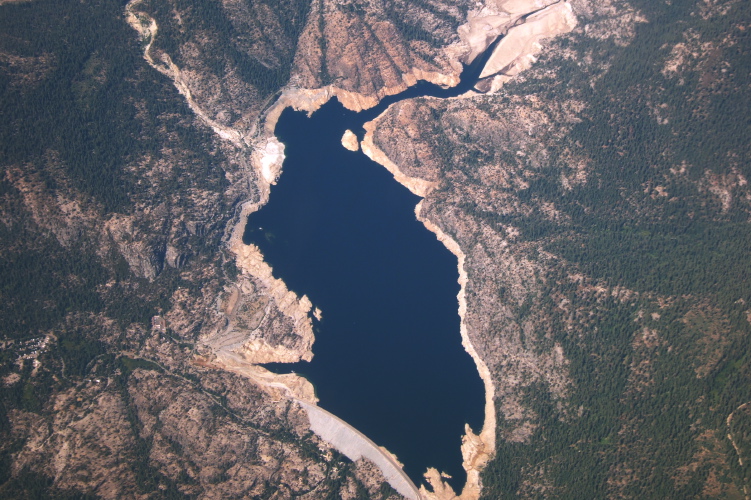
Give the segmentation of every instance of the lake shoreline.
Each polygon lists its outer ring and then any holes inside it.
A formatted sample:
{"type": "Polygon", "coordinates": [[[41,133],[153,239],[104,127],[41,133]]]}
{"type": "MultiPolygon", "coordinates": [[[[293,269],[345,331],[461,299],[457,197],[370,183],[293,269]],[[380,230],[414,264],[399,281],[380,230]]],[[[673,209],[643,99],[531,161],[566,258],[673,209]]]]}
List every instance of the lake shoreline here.
{"type": "MultiPolygon", "coordinates": [[[[421,215],[422,201],[415,206],[415,216],[457,259],[460,290],[457,296],[460,321],[460,332],[463,347],[473,360],[485,387],[485,400],[484,423],[479,435],[474,434],[467,424],[462,446],[463,466],[467,474],[467,481],[459,497],[467,500],[479,498],[482,489],[480,477],[480,473],[487,462],[495,452],[496,432],[496,417],[493,403],[495,390],[490,371],[475,349],[468,335],[465,320],[467,306],[466,297],[467,273],[464,266],[465,256],[458,243],[426,217],[421,215]]],[[[360,148],[368,157],[385,168],[393,175],[395,180],[423,199],[429,195],[435,184],[418,178],[408,176],[375,145],[373,137],[380,117],[365,124],[366,133],[360,148]]],[[[424,496],[440,500],[453,498],[456,494],[443,480],[439,472],[434,469],[425,474],[435,493],[421,491],[424,496]]]]}

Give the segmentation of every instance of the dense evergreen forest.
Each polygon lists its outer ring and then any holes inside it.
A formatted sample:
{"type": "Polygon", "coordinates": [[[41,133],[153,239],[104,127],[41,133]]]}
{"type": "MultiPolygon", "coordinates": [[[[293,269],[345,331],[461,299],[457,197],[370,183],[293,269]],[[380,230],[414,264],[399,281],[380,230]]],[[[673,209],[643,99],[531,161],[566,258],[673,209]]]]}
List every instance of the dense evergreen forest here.
{"type": "MultiPolygon", "coordinates": [[[[4,168],[20,164],[40,182],[46,195],[78,196],[77,201],[95,210],[96,216],[105,219],[112,213],[131,214],[136,204],[149,195],[146,186],[139,187],[127,166],[147,156],[158,156],[163,143],[159,135],[165,126],[178,134],[176,142],[193,149],[189,183],[196,187],[222,187],[226,182],[216,169],[217,158],[203,148],[209,132],[178,125],[189,111],[183,99],[175,94],[170,82],[144,64],[138,40],[123,19],[123,2],[102,0],[94,4],[39,2],[3,6],[5,15],[0,18],[2,50],[24,57],[43,59],[41,71],[48,72],[35,84],[17,84],[11,72],[0,73],[0,115],[0,156],[4,168]],[[136,116],[142,104],[146,111],[136,116]]],[[[49,231],[40,231],[31,214],[20,205],[12,205],[13,224],[0,225],[0,269],[4,277],[1,294],[5,307],[0,329],[5,338],[36,336],[72,311],[97,311],[105,310],[127,323],[134,319],[120,300],[104,304],[95,288],[110,279],[121,280],[129,276],[128,266],[120,255],[97,255],[96,242],[79,237],[73,248],[63,248],[49,231]]],[[[177,191],[186,178],[176,176],[160,180],[177,191]]],[[[15,193],[5,176],[0,184],[3,195],[15,193]]],[[[149,318],[149,307],[137,314],[139,322],[149,318]]],[[[131,312],[142,308],[131,305],[131,312]]]]}
{"type": "MultiPolygon", "coordinates": [[[[566,326],[555,318],[551,328],[567,354],[575,386],[568,408],[582,408],[580,418],[561,418],[560,402],[545,397],[546,391],[530,392],[529,402],[543,421],[531,445],[501,442],[498,457],[484,474],[485,498],[496,498],[505,491],[532,497],[603,498],[619,492],[629,498],[709,498],[725,495],[723,485],[735,484],[740,491],[751,482],[751,470],[747,464],[748,432],[732,431],[743,448],[741,465],[729,439],[727,420],[730,415],[747,425],[748,415],[738,408],[751,400],[751,328],[748,311],[751,300],[751,229],[747,204],[737,199],[727,207],[705,187],[713,175],[751,177],[751,31],[743,28],[751,23],[751,11],[740,1],[724,15],[700,17],[695,2],[678,0],[671,2],[632,2],[649,20],[637,26],[634,40],[627,47],[598,48],[612,63],[605,75],[593,85],[573,61],[561,62],[558,76],[548,81],[534,80],[511,86],[510,92],[540,92],[550,98],[565,98],[567,88],[576,87],[586,99],[584,117],[561,146],[582,147],[594,172],[588,183],[565,190],[557,180],[560,171],[555,162],[520,195],[525,200],[549,200],[570,219],[568,224],[552,224],[541,217],[513,218],[526,235],[582,273],[607,286],[619,286],[637,293],[627,300],[611,298],[604,303],[587,303],[563,273],[551,276],[542,300],[551,311],[562,297],[592,312],[579,326],[586,333],[579,337],[566,334],[566,326]],[[711,56],[674,79],[662,71],[673,47],[695,36],[710,44],[711,56]],[[554,478],[547,492],[530,493],[521,479],[532,470],[543,470],[554,478]],[[649,341],[641,337],[659,331],[659,340],[649,341]],[[669,196],[655,195],[654,186],[662,186],[669,196]],[[693,472],[681,475],[682,466],[693,472]]],[[[560,43],[584,56],[593,42],[572,36],[560,43]]]]}
{"type": "MultiPolygon", "coordinates": [[[[192,112],[169,80],[145,64],[142,43],[124,18],[125,1],[61,2],[41,0],[0,5],[0,250],[0,346],[0,377],[6,377],[0,392],[0,498],[90,498],[85,493],[58,489],[51,478],[28,468],[12,474],[12,457],[24,447],[26,436],[12,433],[8,412],[30,412],[53,420],[60,410],[49,406],[55,396],[84,386],[94,370],[100,376],[119,374],[124,391],[130,372],[117,357],[119,350],[142,341],[139,336],[148,331],[152,315],[168,310],[173,292],[180,288],[199,295],[206,281],[164,264],[164,248],[171,219],[208,221],[178,235],[190,255],[189,265],[197,262],[222,275],[216,255],[224,224],[213,225],[212,216],[226,220],[235,201],[218,198],[218,214],[205,216],[187,195],[197,192],[222,193],[229,185],[221,166],[226,159],[212,144],[213,132],[195,124],[192,112]],[[106,222],[120,218],[134,221],[132,231],[153,246],[153,266],[160,271],[156,280],[135,274],[104,226],[106,222]],[[160,176],[144,178],[142,173],[165,164],[160,176]],[[165,208],[151,216],[143,207],[159,204],[165,208]],[[60,207],[75,206],[72,213],[61,212],[60,207]]],[[[137,454],[145,481],[141,493],[154,493],[165,478],[148,464],[149,446],[143,447],[121,457],[127,461],[137,454]]],[[[185,497],[172,489],[157,497],[185,497]]]]}

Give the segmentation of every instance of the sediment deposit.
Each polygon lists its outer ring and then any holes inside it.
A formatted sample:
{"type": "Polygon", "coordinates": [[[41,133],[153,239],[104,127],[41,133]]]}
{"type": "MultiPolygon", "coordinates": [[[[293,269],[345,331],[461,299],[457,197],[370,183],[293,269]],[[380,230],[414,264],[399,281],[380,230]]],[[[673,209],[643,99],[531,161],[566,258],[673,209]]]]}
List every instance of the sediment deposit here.
{"type": "Polygon", "coordinates": [[[531,66],[536,60],[535,55],[542,50],[541,41],[546,38],[569,32],[576,26],[576,18],[569,3],[561,1],[533,13],[527,16],[522,24],[512,27],[494,49],[480,76],[480,79],[493,78],[489,85],[485,84],[481,90],[496,92],[504,83],[531,66]]]}

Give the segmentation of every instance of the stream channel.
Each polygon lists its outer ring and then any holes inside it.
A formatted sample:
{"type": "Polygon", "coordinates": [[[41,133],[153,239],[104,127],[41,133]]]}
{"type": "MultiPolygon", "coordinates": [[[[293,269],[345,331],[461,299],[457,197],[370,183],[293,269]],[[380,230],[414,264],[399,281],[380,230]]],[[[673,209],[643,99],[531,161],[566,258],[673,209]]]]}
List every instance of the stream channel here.
{"type": "Polygon", "coordinates": [[[286,145],[283,173],[272,188],[268,204],[250,216],[242,240],[258,245],[276,276],[298,295],[305,295],[324,313],[321,322],[314,321],[315,338],[313,362],[265,365],[275,373],[299,372],[314,383],[320,406],[348,422],[379,445],[395,454],[412,480],[419,485],[428,466],[453,476],[448,482],[459,492],[466,479],[460,449],[465,422],[477,433],[482,428],[484,413],[484,387],[474,363],[461,344],[457,296],[459,290],[457,260],[415,217],[414,208],[420,199],[398,183],[386,169],[359,152],[350,152],[341,145],[341,136],[349,128],[362,140],[364,124],[381,114],[389,105],[404,99],[426,96],[444,98],[458,96],[472,89],[495,44],[463,71],[459,86],[447,89],[423,81],[401,93],[384,99],[374,108],[356,114],[332,99],[310,117],[287,107],[276,124],[275,135],[286,145]]]}

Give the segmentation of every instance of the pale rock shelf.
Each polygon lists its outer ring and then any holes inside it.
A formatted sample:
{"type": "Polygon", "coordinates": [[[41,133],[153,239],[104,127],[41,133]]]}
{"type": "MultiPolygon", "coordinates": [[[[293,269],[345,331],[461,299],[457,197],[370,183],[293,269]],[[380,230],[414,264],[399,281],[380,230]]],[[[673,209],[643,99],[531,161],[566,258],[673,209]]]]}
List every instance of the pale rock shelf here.
{"type": "Polygon", "coordinates": [[[230,250],[236,254],[236,265],[241,271],[254,277],[265,287],[264,294],[272,298],[281,312],[293,321],[295,333],[303,339],[304,348],[296,350],[288,349],[281,346],[270,346],[262,339],[253,339],[242,346],[241,351],[250,363],[286,362],[290,363],[302,360],[309,361],[313,358],[312,347],[314,339],[311,317],[312,304],[306,296],[299,297],[293,292],[288,290],[285,283],[281,280],[273,277],[271,267],[263,260],[263,256],[256,246],[242,244],[241,231],[237,230],[230,241],[230,250]]]}
{"type": "MultiPolygon", "coordinates": [[[[495,49],[482,73],[482,77],[494,76],[490,92],[497,91],[503,83],[530,66],[535,60],[534,55],[541,49],[540,40],[570,31],[577,24],[570,5],[564,1],[552,2],[548,0],[509,0],[491,4],[474,14],[460,32],[464,48],[448,47],[458,61],[461,56],[470,61],[485,50],[496,37],[502,34],[507,34],[495,49]]],[[[495,390],[489,369],[474,348],[469,338],[464,318],[467,310],[465,256],[458,244],[430,221],[420,215],[421,202],[416,208],[416,216],[457,257],[460,289],[458,298],[462,344],[474,361],[485,386],[485,416],[482,430],[476,435],[467,424],[462,442],[463,467],[467,473],[467,482],[458,496],[446,482],[441,473],[431,467],[424,476],[434,491],[421,487],[417,498],[441,500],[459,499],[474,500],[480,498],[482,486],[480,473],[495,452],[496,436],[496,417],[493,403],[495,390]]],[[[312,430],[352,460],[365,456],[377,463],[391,484],[401,493],[406,494],[392,482],[394,475],[383,467],[391,467],[403,474],[398,463],[360,434],[361,438],[373,445],[364,447],[374,456],[365,455],[362,450],[350,448],[353,442],[361,442],[351,434],[356,431],[343,421],[313,405],[307,405],[312,430]]],[[[312,113],[334,96],[348,109],[358,111],[375,106],[379,99],[341,90],[331,86],[316,90],[296,89],[285,91],[266,116],[266,133],[271,135],[282,111],[288,106],[312,113]]],[[[366,155],[389,170],[397,181],[415,194],[424,198],[434,189],[435,183],[406,175],[373,143],[373,135],[378,123],[378,118],[364,125],[366,133],[360,146],[366,155]]],[[[449,86],[458,85],[458,78],[438,79],[424,77],[436,75],[420,75],[422,79],[449,86]]],[[[385,89],[380,97],[397,93],[403,89],[385,89]]],[[[350,140],[345,132],[344,143],[350,140]]]]}
{"type": "Polygon", "coordinates": [[[544,8],[527,16],[523,24],[512,27],[494,49],[480,76],[482,78],[494,77],[488,92],[497,92],[504,83],[528,68],[536,61],[536,56],[542,48],[541,43],[543,39],[552,37],[572,31],[576,25],[577,21],[570,3],[561,1],[544,8]]]}
{"type": "MultiPolygon", "coordinates": [[[[275,183],[280,173],[284,155],[284,145],[271,135],[253,150],[250,161],[258,173],[261,196],[260,204],[244,204],[239,221],[233,229],[229,244],[230,250],[235,253],[237,266],[242,272],[254,277],[265,287],[264,292],[275,301],[279,310],[293,321],[295,333],[301,337],[300,348],[294,350],[269,344],[264,339],[252,339],[239,347],[219,345],[211,346],[211,340],[217,335],[208,335],[207,346],[214,348],[212,361],[198,360],[205,365],[238,373],[248,377],[266,390],[286,396],[316,403],[313,386],[308,380],[296,375],[277,375],[254,364],[256,363],[309,361],[313,356],[311,347],[314,340],[311,317],[312,304],[305,296],[299,298],[280,280],[273,278],[270,266],[264,262],[259,249],[242,245],[242,236],[248,215],[256,210],[267,201],[271,185],[275,183]]],[[[135,10],[142,0],[131,0],[125,7],[126,20],[133,29],[137,31],[146,43],[143,55],[149,65],[172,80],[179,93],[184,96],[192,111],[220,137],[240,148],[248,146],[247,139],[249,135],[217,123],[193,100],[191,91],[180,70],[165,53],[159,63],[151,57],[151,46],[158,32],[158,26],[154,19],[142,12],[135,10]]]]}
{"type": "MultiPolygon", "coordinates": [[[[357,112],[371,108],[377,105],[384,97],[397,94],[416,84],[420,80],[446,87],[456,86],[460,80],[461,66],[456,56],[454,56],[454,73],[447,75],[436,72],[429,72],[414,68],[409,72],[402,75],[402,83],[396,86],[381,89],[376,96],[366,95],[345,90],[332,85],[316,89],[288,88],[283,93],[264,115],[264,133],[268,136],[273,136],[275,127],[282,112],[288,107],[298,111],[305,111],[310,115],[331,99],[336,97],[345,108],[357,112]]],[[[446,49],[448,53],[457,52],[457,48],[453,46],[446,49]]]]}
{"type": "Polygon", "coordinates": [[[435,183],[422,179],[408,176],[401,171],[398,166],[391,161],[374,143],[373,136],[379,120],[377,117],[376,119],[365,124],[363,127],[366,133],[361,144],[362,152],[375,162],[383,166],[394,176],[395,180],[409,189],[414,194],[423,198],[435,187],[435,183]]]}
{"type": "Polygon", "coordinates": [[[462,41],[468,46],[468,53],[465,57],[465,62],[470,63],[479,55],[484,52],[497,37],[505,34],[524,16],[553,4],[560,0],[508,0],[488,4],[477,10],[471,10],[468,14],[468,22],[458,28],[458,32],[462,41]]]}
{"type": "Polygon", "coordinates": [[[292,399],[314,404],[318,402],[313,385],[305,378],[296,374],[275,374],[260,366],[249,363],[241,355],[226,349],[219,349],[208,359],[197,357],[194,363],[199,366],[227,371],[243,376],[268,393],[277,400],[292,399]]]}
{"type": "Polygon", "coordinates": [[[344,133],[341,141],[343,146],[350,151],[355,152],[359,150],[359,142],[356,136],[352,131],[348,129],[344,133]]]}
{"type": "Polygon", "coordinates": [[[457,498],[464,500],[474,500],[480,497],[482,486],[480,474],[485,465],[495,452],[496,436],[496,416],[493,402],[495,390],[490,371],[473,346],[468,335],[465,319],[467,309],[466,288],[468,277],[465,268],[465,255],[456,241],[451,238],[432,222],[421,215],[422,200],[415,208],[416,217],[458,258],[458,265],[460,290],[457,297],[459,305],[460,331],[463,346],[475,363],[485,388],[485,403],[483,427],[479,435],[473,433],[469,425],[465,424],[465,434],[462,438],[461,448],[463,460],[463,467],[467,473],[467,482],[458,497],[450,486],[444,482],[437,469],[429,469],[425,476],[433,488],[433,493],[429,492],[422,486],[421,491],[424,498],[442,500],[457,498]]]}

